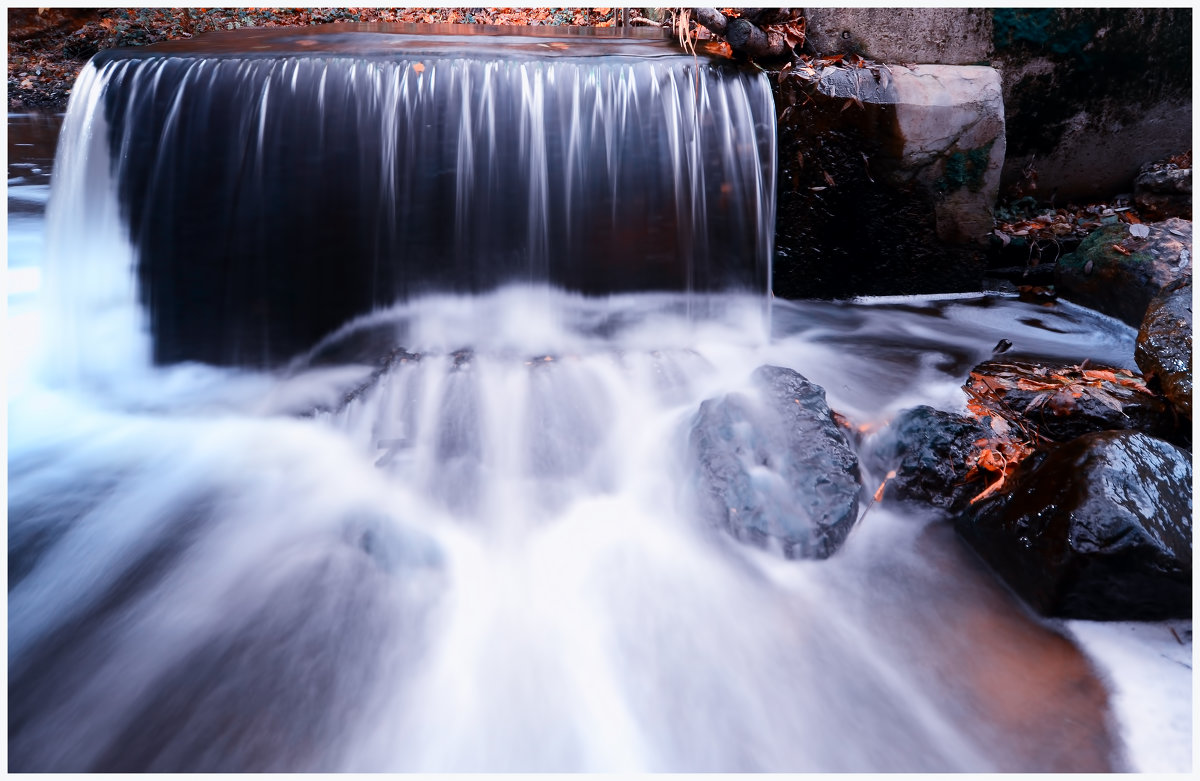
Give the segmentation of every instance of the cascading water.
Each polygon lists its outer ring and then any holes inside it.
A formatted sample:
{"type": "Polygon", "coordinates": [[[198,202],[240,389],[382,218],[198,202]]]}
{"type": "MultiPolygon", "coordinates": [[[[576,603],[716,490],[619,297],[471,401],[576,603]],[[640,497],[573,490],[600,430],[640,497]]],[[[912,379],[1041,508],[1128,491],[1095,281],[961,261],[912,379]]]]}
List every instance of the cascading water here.
{"type": "MultiPolygon", "coordinates": [[[[777,302],[765,318],[761,292],[772,211],[768,92],[761,80],[657,53],[637,61],[635,41],[609,41],[618,57],[482,60],[489,38],[462,57],[438,36],[421,39],[423,68],[353,56],[328,38],[324,56],[234,58],[183,61],[147,52],[103,61],[80,78],[61,140],[48,228],[42,369],[9,372],[9,758],[12,771],[1107,770],[1124,761],[1106,722],[1105,691],[1068,638],[1030,619],[937,522],[874,507],[829,560],[792,560],[737,541],[700,519],[687,440],[701,402],[728,393],[756,394],[750,376],[763,363],[794,367],[826,389],[830,405],[856,425],[871,426],[918,402],[954,408],[962,376],[1003,337],[1031,356],[1130,363],[1131,330],[1068,305],[1049,309],[996,298],[848,305],[777,302]],[[275,371],[169,362],[181,357],[257,365],[292,358],[275,371]],[[312,205],[340,204],[341,227],[328,235],[312,205]],[[314,143],[312,133],[362,138],[351,146],[314,143]],[[206,203],[195,190],[230,192],[229,201],[206,203]],[[621,292],[635,285],[683,291],[621,292]],[[340,303],[320,309],[322,288],[340,303]]],[[[533,37],[521,42],[554,53],[578,41],[533,37]]]]}
{"type": "MultiPolygon", "coordinates": [[[[250,366],[277,365],[350,319],[400,299],[432,291],[485,291],[507,283],[546,283],[590,294],[637,290],[766,290],[770,272],[774,177],[773,103],[767,82],[728,64],[680,55],[663,41],[377,33],[370,25],[355,32],[244,31],[221,48],[186,43],[99,54],[84,74],[63,146],[88,161],[87,184],[71,191],[120,209],[122,222],[97,214],[105,226],[122,224],[135,256],[114,252],[104,274],[129,282],[133,262],[156,363],[190,360],[250,366]],[[98,176],[107,158],[111,177],[98,176]]],[[[66,203],[49,215],[56,234],[76,227],[82,209],[66,203]]],[[[56,253],[74,268],[76,252],[56,253]]],[[[96,305],[116,305],[106,290],[96,305]]]]}

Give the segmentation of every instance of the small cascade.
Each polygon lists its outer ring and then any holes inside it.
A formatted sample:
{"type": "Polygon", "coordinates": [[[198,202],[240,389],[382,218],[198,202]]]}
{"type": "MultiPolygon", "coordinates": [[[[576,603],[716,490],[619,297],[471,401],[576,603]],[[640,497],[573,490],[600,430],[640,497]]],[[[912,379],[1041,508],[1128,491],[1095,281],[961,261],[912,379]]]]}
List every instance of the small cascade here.
{"type": "Polygon", "coordinates": [[[251,31],[98,56],[79,78],[58,148],[40,291],[21,293],[18,315],[41,318],[45,372],[10,369],[8,429],[8,752],[14,772],[582,772],[1097,772],[1123,768],[1106,692],[1089,661],[1057,627],[1035,621],[931,512],[888,502],[857,512],[883,477],[849,451],[859,436],[914,405],[961,406],[963,377],[1004,338],[1029,355],[1121,366],[1132,361],[1134,331],[1086,310],[999,297],[769,303],[775,148],[769,84],[729,63],[680,53],[659,39],[527,31],[466,37],[445,30],[332,25],[326,30],[251,31]],[[851,523],[827,558],[796,558],[764,510],[760,540],[707,512],[727,484],[790,514],[802,532],[836,499],[851,523]],[[821,431],[845,445],[837,474],[791,453],[824,450],[821,431]],[[694,443],[699,430],[730,433],[727,450],[706,457],[694,443]],[[801,375],[817,387],[763,384],[761,366],[801,375]],[[827,427],[801,426],[792,404],[813,412],[827,427]]]}
{"type": "MultiPolygon", "coordinates": [[[[246,31],[211,47],[187,42],[100,53],[88,67],[76,90],[63,142],[64,168],[77,172],[55,195],[50,233],[89,237],[87,266],[128,287],[131,262],[154,363],[199,361],[221,365],[272,366],[290,358],[355,316],[428,292],[480,292],[511,283],[544,283],[592,295],[638,290],[767,290],[774,216],[774,114],[766,78],[717,59],[680,54],[662,39],[435,35],[417,26],[400,25],[349,32],[246,31]],[[86,158],[86,171],[68,164],[71,154],[86,158]]],[[[62,301],[90,318],[90,308],[136,312],[124,287],[62,301]]],[[[67,275],[84,260],[73,250],[56,252],[67,275]]]]}

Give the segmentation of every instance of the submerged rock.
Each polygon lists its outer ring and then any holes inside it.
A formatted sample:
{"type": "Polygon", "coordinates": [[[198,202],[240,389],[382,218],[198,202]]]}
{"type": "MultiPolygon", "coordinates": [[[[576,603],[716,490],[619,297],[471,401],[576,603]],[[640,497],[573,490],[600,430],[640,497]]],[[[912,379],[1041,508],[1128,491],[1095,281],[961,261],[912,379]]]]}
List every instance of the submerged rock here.
{"type": "Polygon", "coordinates": [[[993,436],[994,432],[976,419],[938,410],[925,405],[903,411],[888,427],[876,437],[867,457],[880,475],[893,471],[894,475],[887,480],[883,495],[884,499],[924,503],[953,512],[959,512],[966,508],[971,498],[982,490],[982,485],[978,480],[967,481],[976,441],[993,436]]]}
{"type": "Polygon", "coordinates": [[[1174,218],[1145,226],[1118,224],[1098,229],[1084,240],[1077,251],[1062,258],[1056,266],[1055,283],[1060,295],[1074,302],[1117,318],[1134,327],[1139,326],[1152,299],[1167,285],[1190,274],[1191,261],[1192,231],[1191,221],[1174,218]],[[1140,238],[1130,231],[1141,227],[1149,228],[1148,235],[1140,238]]]}
{"type": "Polygon", "coordinates": [[[957,531],[1016,592],[1041,613],[1052,616],[1105,620],[1155,620],[1191,616],[1191,495],[1192,465],[1188,453],[1168,443],[1134,432],[1101,432],[1080,437],[1048,454],[1038,465],[1028,461],[996,498],[976,505],[956,521],[957,531]]]}
{"type": "Polygon", "coordinates": [[[1151,303],[1138,335],[1135,360],[1150,382],[1157,384],[1176,411],[1190,420],[1192,416],[1192,285],[1190,276],[1168,286],[1151,303]]]}
{"type": "Polygon", "coordinates": [[[764,365],[753,373],[758,397],[735,393],[703,402],[693,423],[690,438],[691,455],[699,475],[699,501],[705,517],[740,540],[763,546],[774,540],[788,558],[826,558],[837,550],[856,521],[860,486],[857,457],[826,403],[824,390],[791,369],[764,365]]]}

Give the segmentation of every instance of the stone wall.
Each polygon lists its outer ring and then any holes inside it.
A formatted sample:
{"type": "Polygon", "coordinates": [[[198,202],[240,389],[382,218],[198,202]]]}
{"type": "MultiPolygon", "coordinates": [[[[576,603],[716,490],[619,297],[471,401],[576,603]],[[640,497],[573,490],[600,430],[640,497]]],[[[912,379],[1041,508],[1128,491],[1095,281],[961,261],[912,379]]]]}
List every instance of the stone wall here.
{"type": "Polygon", "coordinates": [[[1078,8],[1074,9],[994,9],[993,64],[1003,74],[1005,106],[1008,123],[1008,152],[1002,181],[1005,192],[1033,195],[1043,201],[1055,195],[1060,203],[1067,199],[1097,200],[1132,191],[1133,180],[1141,164],[1192,148],[1192,108],[1191,9],[1078,8]]]}
{"type": "Polygon", "coordinates": [[[905,64],[987,65],[990,58],[992,45],[992,17],[987,9],[918,8],[805,8],[807,40],[813,50],[822,54],[855,54],[882,62],[905,64]]]}

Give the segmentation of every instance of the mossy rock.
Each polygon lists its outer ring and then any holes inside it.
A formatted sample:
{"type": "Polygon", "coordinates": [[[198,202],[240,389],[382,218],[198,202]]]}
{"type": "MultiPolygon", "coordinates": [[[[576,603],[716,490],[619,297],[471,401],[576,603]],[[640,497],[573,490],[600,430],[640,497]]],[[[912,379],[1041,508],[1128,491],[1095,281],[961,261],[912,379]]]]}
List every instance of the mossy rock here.
{"type": "Polygon", "coordinates": [[[1173,218],[1149,226],[1149,236],[1140,239],[1130,234],[1130,225],[1118,224],[1104,227],[1090,234],[1075,251],[1059,260],[1055,273],[1055,283],[1061,297],[1119,319],[1134,327],[1139,327],[1151,301],[1167,285],[1190,274],[1191,222],[1173,218]]]}

